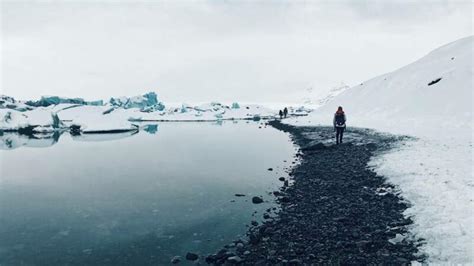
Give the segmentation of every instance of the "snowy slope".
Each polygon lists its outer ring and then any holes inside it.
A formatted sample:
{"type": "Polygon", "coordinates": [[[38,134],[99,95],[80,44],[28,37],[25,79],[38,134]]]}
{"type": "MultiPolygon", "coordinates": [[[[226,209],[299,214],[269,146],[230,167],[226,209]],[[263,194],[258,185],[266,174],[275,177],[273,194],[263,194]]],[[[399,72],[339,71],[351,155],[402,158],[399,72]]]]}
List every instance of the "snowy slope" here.
{"type": "Polygon", "coordinates": [[[346,90],[350,88],[349,86],[342,82],[338,85],[330,88],[325,90],[326,89],[318,89],[316,90],[312,87],[306,90],[307,91],[307,95],[302,100],[304,105],[307,106],[311,106],[312,108],[316,108],[321,107],[346,90]]]}
{"type": "Polygon", "coordinates": [[[380,131],[415,136],[417,140],[407,142],[389,153],[376,157],[372,163],[376,171],[388,177],[391,182],[398,185],[403,196],[414,205],[405,213],[414,219],[415,224],[411,230],[415,237],[427,239],[421,251],[428,255],[428,261],[436,263],[473,263],[474,250],[473,245],[473,207],[474,184],[472,172],[472,141],[473,71],[473,46],[474,38],[470,36],[438,48],[419,60],[393,72],[375,78],[347,90],[305,118],[293,119],[289,122],[296,125],[315,124],[323,124],[330,125],[337,106],[343,106],[347,114],[349,130],[351,126],[374,128],[380,131]]]}

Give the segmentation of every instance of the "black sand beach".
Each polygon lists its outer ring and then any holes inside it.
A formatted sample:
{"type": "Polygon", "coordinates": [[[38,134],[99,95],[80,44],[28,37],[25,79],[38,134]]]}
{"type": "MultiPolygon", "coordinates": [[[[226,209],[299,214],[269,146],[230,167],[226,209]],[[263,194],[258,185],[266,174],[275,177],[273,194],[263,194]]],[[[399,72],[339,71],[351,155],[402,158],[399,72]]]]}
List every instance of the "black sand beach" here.
{"type": "Polygon", "coordinates": [[[408,203],[391,191],[395,189],[383,176],[379,176],[367,166],[373,154],[390,148],[400,137],[381,135],[369,130],[359,129],[347,129],[343,145],[335,145],[333,129],[329,127],[295,127],[283,124],[278,121],[271,121],[270,125],[280,130],[290,133],[293,140],[301,149],[298,155],[300,163],[291,170],[292,184],[274,192],[281,206],[280,212],[269,211],[263,224],[253,223],[248,232],[248,241],[239,240],[216,253],[207,257],[206,262],[210,264],[279,265],[338,264],[383,264],[400,265],[423,259],[416,256],[417,250],[416,244],[406,240],[399,242],[391,240],[398,234],[405,234],[412,221],[401,214],[408,208],[408,203]]]}

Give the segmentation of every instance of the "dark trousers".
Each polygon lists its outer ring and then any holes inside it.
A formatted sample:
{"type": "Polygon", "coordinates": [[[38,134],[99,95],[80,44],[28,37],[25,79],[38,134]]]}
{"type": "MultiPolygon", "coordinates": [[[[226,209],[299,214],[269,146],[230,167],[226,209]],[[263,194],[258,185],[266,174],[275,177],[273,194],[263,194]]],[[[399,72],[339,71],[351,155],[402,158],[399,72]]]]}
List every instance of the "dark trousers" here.
{"type": "Polygon", "coordinates": [[[345,127],[336,127],[336,142],[337,144],[342,143],[343,133],[345,129],[345,127]]]}

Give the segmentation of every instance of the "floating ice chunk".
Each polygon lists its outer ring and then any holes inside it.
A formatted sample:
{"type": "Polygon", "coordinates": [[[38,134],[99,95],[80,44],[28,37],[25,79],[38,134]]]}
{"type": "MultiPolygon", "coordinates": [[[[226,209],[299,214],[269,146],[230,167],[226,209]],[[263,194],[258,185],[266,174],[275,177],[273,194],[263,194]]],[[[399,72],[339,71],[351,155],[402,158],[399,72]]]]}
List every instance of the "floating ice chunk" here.
{"type": "Polygon", "coordinates": [[[232,103],[232,109],[239,109],[240,107],[240,106],[237,102],[233,102],[235,103],[232,103]]]}

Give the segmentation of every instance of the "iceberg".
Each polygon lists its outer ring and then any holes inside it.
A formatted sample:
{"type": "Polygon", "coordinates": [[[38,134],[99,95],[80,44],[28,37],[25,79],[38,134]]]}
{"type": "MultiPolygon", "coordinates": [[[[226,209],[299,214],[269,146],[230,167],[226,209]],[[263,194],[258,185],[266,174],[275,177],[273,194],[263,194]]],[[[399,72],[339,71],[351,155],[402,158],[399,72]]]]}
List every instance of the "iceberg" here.
{"type": "Polygon", "coordinates": [[[12,97],[4,95],[0,95],[0,109],[11,109],[22,112],[30,110],[33,110],[33,108],[29,106],[28,106],[21,102],[16,100],[12,97]]]}
{"type": "Polygon", "coordinates": [[[36,101],[27,101],[26,104],[27,105],[35,107],[46,107],[52,105],[67,104],[71,104],[88,105],[99,106],[103,105],[103,101],[102,100],[92,101],[85,101],[84,99],[80,98],[64,98],[57,96],[42,96],[40,100],[36,101]]]}
{"type": "Polygon", "coordinates": [[[123,109],[137,108],[141,110],[139,111],[146,112],[162,111],[165,109],[165,105],[161,102],[159,102],[157,96],[155,92],[150,92],[141,96],[127,97],[120,97],[116,98],[112,97],[109,101],[109,104],[117,108],[125,108],[123,109]]]}

